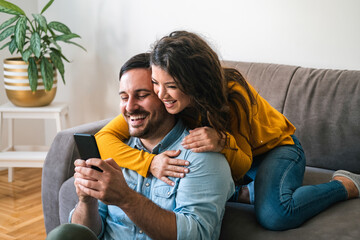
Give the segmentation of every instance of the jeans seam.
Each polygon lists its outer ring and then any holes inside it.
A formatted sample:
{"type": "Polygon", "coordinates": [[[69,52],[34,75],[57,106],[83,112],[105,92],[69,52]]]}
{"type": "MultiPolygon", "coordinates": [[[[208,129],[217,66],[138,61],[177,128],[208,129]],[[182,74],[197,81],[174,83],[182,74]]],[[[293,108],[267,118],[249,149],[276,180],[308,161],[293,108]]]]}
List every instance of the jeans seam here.
{"type": "MultiPolygon", "coordinates": [[[[284,173],[282,178],[280,182],[280,190],[282,190],[278,193],[280,194],[279,198],[281,201],[281,206],[286,210],[285,206],[283,203],[284,199],[282,196],[282,191],[285,179],[287,175],[290,170],[298,161],[301,153],[298,152],[302,149],[300,149],[297,147],[296,147],[298,155],[297,159],[290,164],[284,173]]],[[[313,200],[306,202],[307,203],[294,207],[296,208],[290,208],[294,211],[298,210],[300,208],[306,208],[314,202],[314,200],[313,200]]],[[[322,196],[320,200],[325,199],[334,194],[334,192],[344,192],[344,190],[342,189],[337,189],[337,190],[329,192],[323,196],[322,196]]],[[[293,193],[295,192],[292,192],[291,200],[293,200],[293,193]]],[[[316,201],[319,201],[319,199],[316,199],[316,201]]],[[[346,194],[346,189],[345,192],[346,194]]]]}

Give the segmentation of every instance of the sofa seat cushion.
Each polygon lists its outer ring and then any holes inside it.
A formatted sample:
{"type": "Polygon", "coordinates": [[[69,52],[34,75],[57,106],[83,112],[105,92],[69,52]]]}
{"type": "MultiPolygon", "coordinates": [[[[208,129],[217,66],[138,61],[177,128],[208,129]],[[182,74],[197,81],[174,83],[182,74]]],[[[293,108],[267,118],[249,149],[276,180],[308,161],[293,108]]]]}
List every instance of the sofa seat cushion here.
{"type": "MultiPolygon", "coordinates": [[[[239,239],[243,239],[252,240],[250,239],[283,240],[291,240],[295,239],[304,240],[352,239],[356,239],[360,237],[359,219],[360,219],[360,198],[347,201],[336,203],[328,209],[309,220],[304,223],[301,227],[285,231],[269,231],[259,225],[256,220],[253,205],[237,203],[227,203],[226,209],[222,225],[220,239],[239,239]]],[[[304,179],[304,185],[312,185],[326,182],[331,179],[333,171],[311,167],[307,167],[304,179]]]]}
{"type": "Polygon", "coordinates": [[[70,211],[74,208],[78,201],[78,198],[74,184],[74,177],[70,178],[64,182],[60,189],[59,194],[59,212],[60,222],[61,224],[68,223],[70,211]]]}

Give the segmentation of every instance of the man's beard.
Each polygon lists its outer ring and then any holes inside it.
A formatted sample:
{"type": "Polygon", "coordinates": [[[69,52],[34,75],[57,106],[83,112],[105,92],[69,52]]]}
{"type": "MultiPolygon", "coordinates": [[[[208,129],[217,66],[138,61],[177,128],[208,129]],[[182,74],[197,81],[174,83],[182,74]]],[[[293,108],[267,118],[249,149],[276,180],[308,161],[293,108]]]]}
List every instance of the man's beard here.
{"type": "MultiPolygon", "coordinates": [[[[145,138],[149,135],[151,134],[152,126],[151,122],[149,121],[146,122],[145,128],[144,125],[143,125],[139,127],[130,127],[130,123],[128,123],[129,125],[129,130],[130,136],[135,137],[141,138],[145,138]],[[143,128],[142,130],[139,130],[139,128],[143,128]]],[[[138,110],[134,110],[136,111],[130,113],[126,113],[126,116],[129,117],[132,115],[146,115],[146,117],[150,115],[147,111],[138,110]]],[[[148,120],[150,119],[146,119],[148,120]]]]}

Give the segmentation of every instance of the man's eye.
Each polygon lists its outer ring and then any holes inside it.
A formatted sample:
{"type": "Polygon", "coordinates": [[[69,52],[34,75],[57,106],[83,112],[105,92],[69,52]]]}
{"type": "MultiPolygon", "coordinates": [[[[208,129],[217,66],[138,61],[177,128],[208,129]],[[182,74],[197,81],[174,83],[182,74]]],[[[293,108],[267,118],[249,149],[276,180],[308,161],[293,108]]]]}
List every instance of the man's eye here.
{"type": "Polygon", "coordinates": [[[127,101],[128,99],[128,97],[126,97],[122,96],[121,99],[123,101],[127,101]]]}
{"type": "Polygon", "coordinates": [[[141,100],[142,99],[146,98],[149,94],[146,94],[144,95],[140,95],[138,96],[141,100]]]}

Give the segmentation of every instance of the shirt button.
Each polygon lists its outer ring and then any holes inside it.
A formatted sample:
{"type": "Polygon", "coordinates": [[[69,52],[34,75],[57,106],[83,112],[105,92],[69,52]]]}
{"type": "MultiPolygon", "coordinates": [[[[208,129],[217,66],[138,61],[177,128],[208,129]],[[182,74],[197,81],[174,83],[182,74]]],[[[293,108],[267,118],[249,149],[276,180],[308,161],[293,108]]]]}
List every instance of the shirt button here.
{"type": "Polygon", "coordinates": [[[167,194],[169,197],[171,193],[169,192],[167,194]]]}
{"type": "Polygon", "coordinates": [[[148,187],[151,185],[148,183],[146,183],[145,186],[148,187]]]}
{"type": "Polygon", "coordinates": [[[139,233],[142,234],[144,232],[141,230],[139,230],[139,233]]]}

